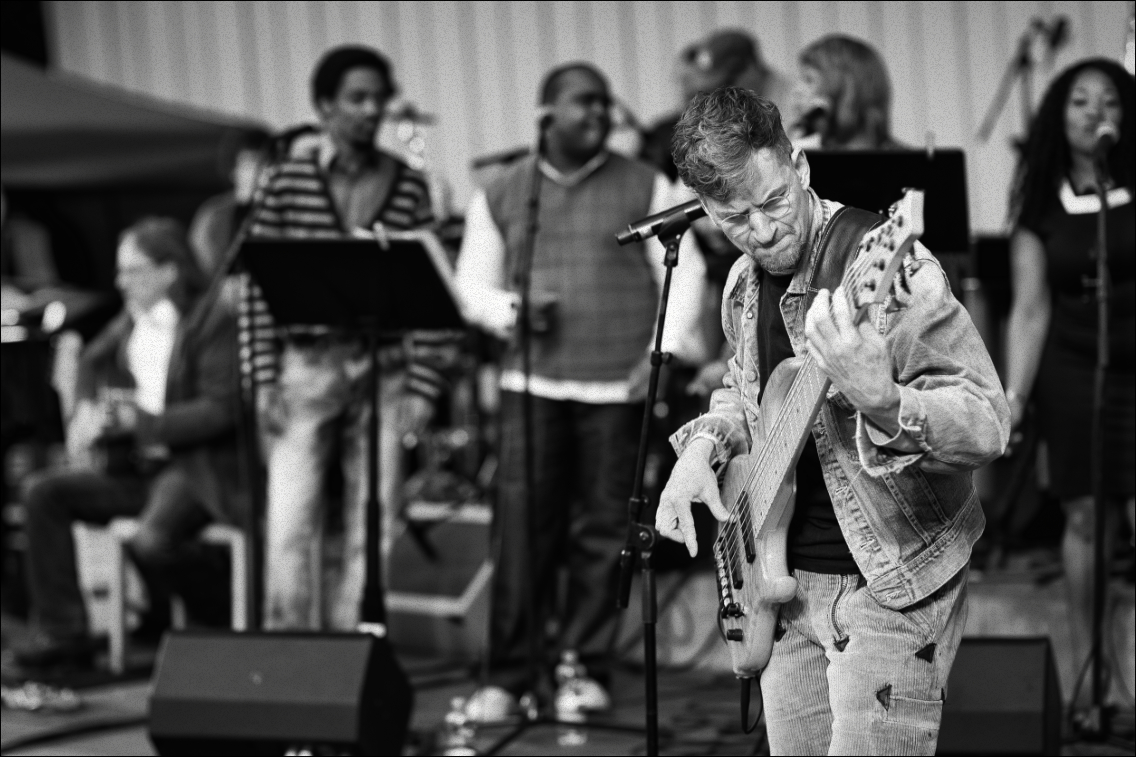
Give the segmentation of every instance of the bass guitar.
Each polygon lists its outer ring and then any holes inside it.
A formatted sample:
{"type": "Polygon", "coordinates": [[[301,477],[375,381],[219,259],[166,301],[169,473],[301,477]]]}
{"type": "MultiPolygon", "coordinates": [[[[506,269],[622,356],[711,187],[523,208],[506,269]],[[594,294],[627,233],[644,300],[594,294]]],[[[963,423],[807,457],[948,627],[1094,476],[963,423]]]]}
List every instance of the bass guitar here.
{"type": "MultiPolygon", "coordinates": [[[[721,497],[731,516],[721,527],[713,547],[720,589],[719,626],[728,646],[735,675],[743,679],[756,677],[770,660],[779,606],[794,597],[797,581],[788,574],[786,555],[788,526],[792,519],[796,464],[831,384],[811,357],[784,360],[771,372],[760,405],[750,454],[733,458],[725,469],[721,497]]],[[[923,231],[923,191],[909,190],[891,209],[888,220],[864,235],[842,279],[843,289],[857,324],[867,318],[870,305],[882,304],[890,297],[903,260],[923,231]]]]}

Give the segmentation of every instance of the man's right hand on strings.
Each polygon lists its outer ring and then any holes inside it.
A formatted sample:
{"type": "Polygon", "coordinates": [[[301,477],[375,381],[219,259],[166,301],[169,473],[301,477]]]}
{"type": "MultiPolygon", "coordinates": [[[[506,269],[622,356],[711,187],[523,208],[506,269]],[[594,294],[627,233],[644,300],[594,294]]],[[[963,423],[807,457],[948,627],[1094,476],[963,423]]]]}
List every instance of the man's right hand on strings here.
{"type": "Polygon", "coordinates": [[[709,439],[701,438],[691,442],[679,459],[661,496],[656,515],[655,528],[661,536],[685,544],[691,557],[698,555],[697,537],[691,510],[691,503],[695,501],[704,503],[719,522],[725,522],[730,516],[722,504],[718,490],[718,480],[709,462],[710,456],[713,452],[713,444],[709,439]]]}

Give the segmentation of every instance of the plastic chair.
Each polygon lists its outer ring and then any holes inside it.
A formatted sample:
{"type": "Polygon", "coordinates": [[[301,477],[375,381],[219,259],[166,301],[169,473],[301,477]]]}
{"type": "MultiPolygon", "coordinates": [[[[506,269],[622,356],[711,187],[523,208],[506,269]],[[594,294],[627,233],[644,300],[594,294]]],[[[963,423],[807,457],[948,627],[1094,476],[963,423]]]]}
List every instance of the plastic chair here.
{"type": "MultiPolygon", "coordinates": [[[[108,530],[113,542],[111,573],[108,587],[111,616],[108,632],[109,650],[109,666],[112,673],[120,674],[125,671],[126,647],[128,636],[126,629],[126,559],[125,543],[137,533],[139,525],[135,519],[119,518],[110,523],[108,530]]],[[[206,527],[197,538],[207,543],[225,546],[229,549],[231,560],[231,628],[236,631],[246,631],[248,602],[247,589],[247,548],[244,533],[232,525],[214,524],[206,527]]],[[[175,599],[172,614],[174,628],[183,627],[185,622],[184,607],[175,599]]]]}

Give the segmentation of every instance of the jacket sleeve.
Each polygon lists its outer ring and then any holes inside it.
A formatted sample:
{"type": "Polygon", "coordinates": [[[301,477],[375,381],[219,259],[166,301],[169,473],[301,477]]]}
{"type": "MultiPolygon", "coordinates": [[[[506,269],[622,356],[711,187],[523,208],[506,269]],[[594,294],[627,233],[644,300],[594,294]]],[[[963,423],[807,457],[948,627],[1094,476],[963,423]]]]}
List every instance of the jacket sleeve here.
{"type": "Polygon", "coordinates": [[[194,338],[187,338],[184,345],[193,388],[192,397],[170,403],[161,415],[142,415],[139,420],[138,437],[144,443],[159,443],[175,448],[201,444],[226,435],[235,429],[237,392],[236,329],[232,318],[224,313],[223,308],[217,308],[194,338]]]}
{"type": "Polygon", "coordinates": [[[745,345],[740,350],[737,341],[737,326],[734,321],[734,309],[729,294],[738,284],[739,278],[745,275],[748,264],[746,256],[742,256],[732,269],[725,285],[722,307],[722,324],[725,337],[733,353],[727,364],[728,370],[723,380],[723,386],[712,393],[708,412],[688,423],[671,436],[670,441],[677,455],[681,456],[685,450],[694,440],[702,438],[710,440],[715,445],[711,461],[712,467],[719,472],[723,471],[726,463],[734,457],[748,453],[752,443],[745,415],[740,386],[742,371],[741,363],[745,345]]]}
{"type": "Polygon", "coordinates": [[[914,464],[929,472],[944,473],[972,470],[1000,457],[1009,438],[1010,414],[1004,392],[988,352],[966,310],[951,293],[947,278],[935,258],[919,243],[897,274],[895,300],[900,309],[880,308],[875,313],[875,323],[885,334],[892,359],[894,377],[900,388],[899,420],[901,443],[885,439],[860,412],[857,416],[856,443],[862,465],[870,475],[881,475],[914,464]]]}

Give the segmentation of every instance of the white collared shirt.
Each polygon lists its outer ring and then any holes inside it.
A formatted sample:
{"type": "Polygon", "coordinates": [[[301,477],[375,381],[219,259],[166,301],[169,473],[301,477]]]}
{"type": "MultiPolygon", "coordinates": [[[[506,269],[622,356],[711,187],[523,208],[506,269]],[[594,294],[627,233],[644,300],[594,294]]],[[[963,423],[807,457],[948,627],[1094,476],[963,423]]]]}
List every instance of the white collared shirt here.
{"type": "MultiPolygon", "coordinates": [[[[1067,214],[1072,215],[1099,213],[1101,205],[1099,196],[1095,193],[1084,195],[1076,195],[1068,179],[1061,184],[1058,192],[1059,198],[1067,214]]],[[[1110,209],[1124,205],[1133,200],[1131,192],[1126,187],[1119,187],[1109,190],[1106,194],[1106,200],[1110,209]]]]}
{"type": "Polygon", "coordinates": [[[142,411],[152,415],[159,415],[165,410],[166,386],[170,359],[180,317],[179,311],[169,299],[163,299],[146,311],[133,314],[134,326],[126,347],[128,368],[135,382],[135,402],[142,411]]]}

